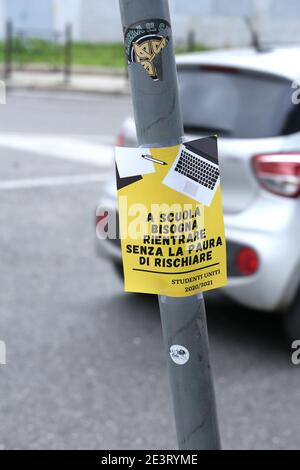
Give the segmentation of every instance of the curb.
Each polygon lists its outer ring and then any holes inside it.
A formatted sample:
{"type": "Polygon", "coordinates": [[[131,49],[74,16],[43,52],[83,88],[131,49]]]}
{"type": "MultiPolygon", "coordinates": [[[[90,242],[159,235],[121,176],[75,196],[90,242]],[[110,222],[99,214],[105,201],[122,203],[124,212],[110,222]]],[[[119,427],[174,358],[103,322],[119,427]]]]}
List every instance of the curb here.
{"type": "Polygon", "coordinates": [[[82,88],[65,85],[48,86],[32,84],[33,85],[11,84],[7,84],[7,91],[18,90],[38,91],[57,92],[80,93],[94,94],[105,95],[126,96],[130,96],[130,89],[113,89],[109,90],[88,88],[82,88]]]}
{"type": "Polygon", "coordinates": [[[70,83],[65,83],[63,79],[53,80],[52,78],[48,81],[39,80],[38,78],[34,78],[27,80],[20,77],[17,79],[12,78],[6,81],[6,87],[8,91],[16,89],[38,91],[44,90],[45,91],[52,91],[87,93],[113,95],[121,95],[128,96],[130,92],[129,84],[124,79],[124,83],[109,83],[109,76],[105,84],[90,83],[77,75],[80,79],[77,84],[75,79],[72,84],[72,78],[70,83]]]}
{"type": "MultiPolygon", "coordinates": [[[[92,75],[111,76],[126,77],[127,73],[125,68],[119,67],[89,66],[73,65],[71,69],[71,74],[76,76],[77,75],[92,75]]],[[[38,64],[25,64],[21,67],[17,64],[13,64],[12,67],[13,72],[34,73],[41,73],[50,74],[59,73],[63,73],[63,67],[59,67],[54,69],[49,68],[49,64],[38,64]]],[[[4,71],[3,65],[0,65],[0,74],[2,75],[4,71]]]]}

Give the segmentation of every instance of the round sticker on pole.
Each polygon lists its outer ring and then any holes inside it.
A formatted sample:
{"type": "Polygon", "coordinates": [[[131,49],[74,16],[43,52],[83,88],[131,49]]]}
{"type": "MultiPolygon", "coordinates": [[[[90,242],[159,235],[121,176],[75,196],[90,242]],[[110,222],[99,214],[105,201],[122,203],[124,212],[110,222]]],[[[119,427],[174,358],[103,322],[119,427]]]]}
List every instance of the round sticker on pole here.
{"type": "Polygon", "coordinates": [[[128,64],[137,63],[141,64],[143,66],[149,77],[156,81],[163,79],[163,75],[161,55],[162,50],[169,44],[171,33],[171,25],[165,20],[155,18],[157,19],[143,20],[138,22],[130,26],[125,32],[125,49],[128,60],[128,64]]]}
{"type": "Polygon", "coordinates": [[[190,357],[188,349],[181,345],[172,345],[170,348],[170,356],[174,363],[178,364],[179,365],[183,365],[187,363],[190,357]]]}

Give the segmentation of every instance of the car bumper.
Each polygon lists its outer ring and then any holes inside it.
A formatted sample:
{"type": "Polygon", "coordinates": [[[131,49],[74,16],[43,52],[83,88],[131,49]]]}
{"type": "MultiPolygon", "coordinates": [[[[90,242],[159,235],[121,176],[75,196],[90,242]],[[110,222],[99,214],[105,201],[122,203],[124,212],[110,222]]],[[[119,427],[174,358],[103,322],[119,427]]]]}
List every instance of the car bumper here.
{"type": "MultiPolygon", "coordinates": [[[[230,265],[229,270],[229,281],[227,286],[222,289],[225,294],[245,306],[266,311],[285,311],[293,301],[299,285],[300,273],[300,253],[298,237],[299,229],[298,215],[299,201],[285,199],[263,193],[260,201],[258,201],[241,214],[225,215],[226,237],[231,245],[240,244],[253,248],[257,253],[260,261],[259,268],[255,274],[250,276],[230,276],[230,265]],[[273,204],[269,204],[272,199],[273,204]]],[[[228,255],[230,259],[230,250],[228,255]]]]}

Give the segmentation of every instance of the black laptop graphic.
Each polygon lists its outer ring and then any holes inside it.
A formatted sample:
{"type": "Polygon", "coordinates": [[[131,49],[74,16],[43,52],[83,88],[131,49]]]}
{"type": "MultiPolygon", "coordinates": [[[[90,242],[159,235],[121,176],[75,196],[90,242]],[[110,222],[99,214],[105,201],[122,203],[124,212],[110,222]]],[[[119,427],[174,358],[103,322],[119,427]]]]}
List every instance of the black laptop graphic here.
{"type": "Polygon", "coordinates": [[[217,147],[217,138],[214,136],[209,138],[200,139],[181,145],[179,153],[171,169],[168,173],[163,182],[167,186],[196,200],[206,206],[210,206],[220,182],[220,178],[217,147]]]}

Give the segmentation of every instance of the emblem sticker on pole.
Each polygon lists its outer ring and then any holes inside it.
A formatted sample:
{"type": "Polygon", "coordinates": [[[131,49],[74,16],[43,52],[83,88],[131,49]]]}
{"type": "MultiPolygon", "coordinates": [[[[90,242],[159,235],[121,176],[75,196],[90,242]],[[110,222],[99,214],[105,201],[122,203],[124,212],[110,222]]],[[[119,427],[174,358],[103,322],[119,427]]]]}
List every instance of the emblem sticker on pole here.
{"type": "Polygon", "coordinates": [[[125,291],[146,293],[178,297],[188,296],[226,285],[227,280],[226,263],[226,244],[225,240],[217,143],[217,136],[211,136],[168,148],[116,148],[117,183],[119,207],[119,217],[125,284],[125,291]]]}
{"type": "Polygon", "coordinates": [[[156,81],[162,79],[162,60],[160,54],[163,49],[168,45],[171,29],[170,25],[167,21],[160,19],[152,19],[154,20],[141,21],[130,26],[125,33],[125,49],[128,60],[128,64],[135,63],[140,63],[151,78],[156,81]]]}

